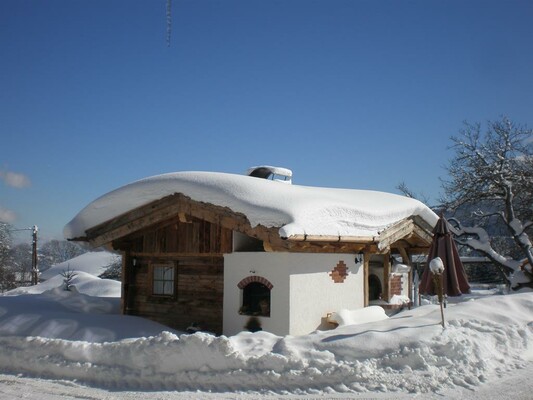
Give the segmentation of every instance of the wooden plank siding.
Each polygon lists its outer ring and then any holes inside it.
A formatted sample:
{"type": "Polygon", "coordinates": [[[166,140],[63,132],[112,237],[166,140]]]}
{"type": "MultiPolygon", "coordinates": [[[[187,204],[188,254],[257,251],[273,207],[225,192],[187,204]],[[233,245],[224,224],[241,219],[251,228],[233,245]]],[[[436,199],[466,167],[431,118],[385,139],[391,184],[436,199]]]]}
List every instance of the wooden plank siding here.
{"type": "Polygon", "coordinates": [[[204,329],[217,334],[222,334],[223,302],[223,279],[224,263],[223,254],[232,252],[232,231],[219,225],[189,216],[186,221],[182,218],[173,218],[113,242],[114,247],[122,250],[124,255],[123,290],[123,310],[125,314],[142,316],[178,330],[184,330],[194,322],[204,329]],[[172,265],[175,269],[174,296],[153,295],[152,265],[172,265]]]}

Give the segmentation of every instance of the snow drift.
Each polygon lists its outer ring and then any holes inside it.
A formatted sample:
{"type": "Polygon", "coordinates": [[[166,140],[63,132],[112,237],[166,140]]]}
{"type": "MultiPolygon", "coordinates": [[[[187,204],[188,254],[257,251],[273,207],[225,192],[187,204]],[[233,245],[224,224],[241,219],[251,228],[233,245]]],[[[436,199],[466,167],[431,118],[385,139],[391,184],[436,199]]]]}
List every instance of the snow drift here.
{"type": "Polygon", "coordinates": [[[336,322],[339,326],[354,325],[361,324],[383,320],[388,318],[383,308],[379,306],[371,306],[356,310],[351,310],[343,309],[337,312],[332,313],[330,320],[336,322]]]}
{"type": "MultiPolygon", "coordinates": [[[[72,284],[78,292],[89,296],[110,297],[120,298],[121,292],[121,282],[107,279],[102,279],[88,273],[75,270],[75,275],[72,280],[72,284]]],[[[34,286],[20,287],[7,292],[5,295],[10,296],[25,294],[38,294],[58,288],[62,288],[64,285],[64,277],[58,273],[52,276],[46,281],[34,286]]]]}
{"type": "MultiPolygon", "coordinates": [[[[417,393],[442,390],[453,386],[474,387],[507,370],[524,367],[533,359],[531,350],[533,295],[526,293],[480,299],[451,305],[446,310],[447,328],[441,329],[439,307],[434,305],[424,306],[381,321],[340,327],[332,331],[319,332],[299,337],[279,337],[267,332],[244,332],[232,337],[217,337],[203,333],[188,335],[161,331],[157,335],[114,341],[76,341],[38,336],[27,336],[27,332],[15,332],[1,338],[0,372],[71,380],[111,389],[230,391],[310,393],[339,392],[347,393],[372,391],[417,393]]],[[[117,320],[113,327],[126,324],[116,315],[117,320]]],[[[0,301],[3,312],[10,308],[0,301]]]]}
{"type": "Polygon", "coordinates": [[[47,270],[41,273],[40,280],[46,280],[61,274],[68,269],[72,271],[81,271],[96,276],[96,277],[102,274],[110,264],[121,261],[121,256],[107,251],[90,251],[68,260],[54,265],[47,270]]]}

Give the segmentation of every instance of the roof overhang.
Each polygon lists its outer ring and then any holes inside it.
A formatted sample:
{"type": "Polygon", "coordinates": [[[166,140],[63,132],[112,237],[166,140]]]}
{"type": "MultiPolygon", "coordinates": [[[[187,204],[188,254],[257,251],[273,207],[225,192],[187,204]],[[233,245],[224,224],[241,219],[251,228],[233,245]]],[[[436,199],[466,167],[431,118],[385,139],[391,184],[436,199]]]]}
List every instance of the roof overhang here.
{"type": "Polygon", "coordinates": [[[285,239],[291,242],[337,243],[355,243],[365,245],[376,245],[378,251],[383,253],[388,251],[393,247],[410,247],[417,248],[422,250],[429,247],[432,240],[432,226],[418,216],[411,216],[395,223],[386,228],[375,236],[340,236],[304,235],[293,235],[285,239]]]}

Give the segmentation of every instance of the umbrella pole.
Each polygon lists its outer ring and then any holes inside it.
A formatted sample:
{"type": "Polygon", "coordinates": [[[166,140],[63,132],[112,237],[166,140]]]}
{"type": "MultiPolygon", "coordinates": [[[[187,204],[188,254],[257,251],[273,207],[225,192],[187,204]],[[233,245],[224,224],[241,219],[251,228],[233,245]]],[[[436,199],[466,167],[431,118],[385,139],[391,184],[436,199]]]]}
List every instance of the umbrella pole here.
{"type": "Polygon", "coordinates": [[[440,304],[441,315],[442,321],[442,327],[445,328],[444,312],[443,311],[443,304],[441,301],[440,304]]]}
{"type": "Polygon", "coordinates": [[[442,274],[435,273],[433,276],[435,288],[437,293],[440,306],[442,325],[443,328],[445,328],[445,323],[443,307],[443,295],[442,274]]]}

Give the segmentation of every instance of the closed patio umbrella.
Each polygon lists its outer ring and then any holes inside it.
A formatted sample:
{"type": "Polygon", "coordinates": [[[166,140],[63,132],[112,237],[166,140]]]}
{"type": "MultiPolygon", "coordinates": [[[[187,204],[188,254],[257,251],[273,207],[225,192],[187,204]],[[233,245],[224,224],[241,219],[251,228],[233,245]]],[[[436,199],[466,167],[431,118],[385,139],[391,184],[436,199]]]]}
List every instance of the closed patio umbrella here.
{"type": "Polygon", "coordinates": [[[429,263],[436,257],[440,257],[444,265],[444,271],[442,275],[443,294],[450,296],[459,296],[463,294],[470,293],[470,286],[462,263],[459,254],[448,225],[448,221],[441,215],[433,231],[433,240],[429,251],[427,263],[420,280],[419,290],[420,294],[424,294],[433,295],[437,294],[429,267],[429,263]]]}

